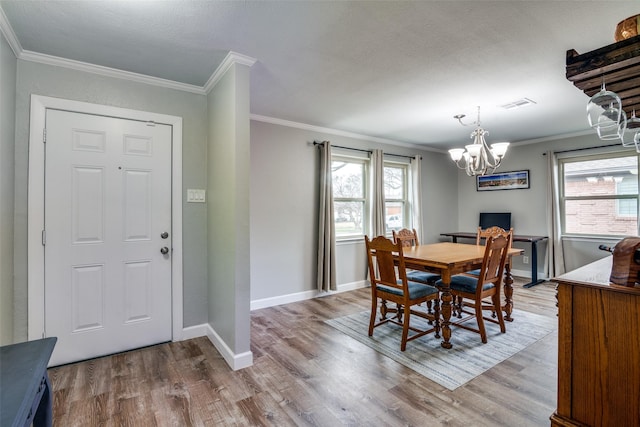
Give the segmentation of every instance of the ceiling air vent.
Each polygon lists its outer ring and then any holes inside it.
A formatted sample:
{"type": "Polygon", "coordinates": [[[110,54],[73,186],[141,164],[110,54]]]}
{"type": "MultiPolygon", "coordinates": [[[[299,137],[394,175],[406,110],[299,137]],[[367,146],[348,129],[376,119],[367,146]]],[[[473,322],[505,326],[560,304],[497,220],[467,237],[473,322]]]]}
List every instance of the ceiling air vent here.
{"type": "Polygon", "coordinates": [[[528,98],[523,98],[518,100],[501,105],[500,107],[506,110],[510,110],[524,107],[536,104],[536,102],[528,98]]]}

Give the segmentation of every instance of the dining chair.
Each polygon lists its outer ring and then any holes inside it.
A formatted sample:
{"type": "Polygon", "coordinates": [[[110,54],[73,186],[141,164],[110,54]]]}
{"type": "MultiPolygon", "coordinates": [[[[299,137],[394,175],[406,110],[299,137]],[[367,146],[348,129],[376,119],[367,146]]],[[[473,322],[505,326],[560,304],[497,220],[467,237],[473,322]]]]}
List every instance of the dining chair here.
{"type": "MultiPolygon", "coordinates": [[[[405,228],[397,232],[394,230],[392,231],[393,241],[395,242],[400,241],[403,247],[419,246],[419,240],[415,229],[410,230],[405,228]]],[[[440,275],[420,270],[407,270],[407,276],[408,280],[427,284],[434,285],[437,280],[440,279],[440,275]]]]}
{"type": "Polygon", "coordinates": [[[371,311],[368,334],[371,337],[375,328],[386,323],[393,323],[402,327],[401,351],[405,351],[407,342],[428,334],[435,331],[435,338],[440,338],[439,305],[439,293],[437,288],[433,286],[408,280],[402,246],[402,242],[398,240],[394,242],[383,236],[374,237],[372,241],[365,235],[365,239],[371,283],[371,311]],[[422,329],[410,324],[411,316],[416,316],[426,319],[431,327],[422,329]],[[430,314],[424,311],[415,309],[412,307],[428,301],[433,301],[434,313],[430,314]],[[398,306],[396,317],[387,317],[387,313],[396,311],[386,307],[387,301],[394,303],[398,306]],[[376,321],[379,299],[381,300],[380,309],[380,320],[376,321]],[[414,333],[409,337],[410,330],[414,333]]]}
{"type": "MultiPolygon", "coordinates": [[[[487,337],[484,320],[500,325],[501,332],[505,333],[506,329],[500,302],[503,274],[509,249],[511,245],[512,236],[510,232],[497,233],[490,235],[486,240],[482,265],[478,277],[473,277],[463,274],[451,276],[450,290],[454,300],[454,308],[461,319],[451,324],[480,334],[483,343],[487,343],[487,337]],[[477,329],[464,323],[474,317],[477,321],[477,329]],[[483,315],[483,310],[490,310],[493,314],[492,318],[483,315]],[[466,314],[465,318],[461,314],[466,314]]],[[[441,289],[445,284],[440,280],[435,284],[441,289]]]]}
{"type": "MultiPolygon", "coordinates": [[[[502,228],[497,226],[493,226],[485,229],[484,230],[480,227],[478,227],[477,232],[476,241],[476,245],[480,246],[479,245],[490,236],[499,233],[503,233],[507,232],[502,228]]],[[[476,277],[480,275],[480,269],[476,269],[463,273],[469,275],[476,277]]],[[[513,238],[513,228],[510,228],[509,232],[513,238]]]]}

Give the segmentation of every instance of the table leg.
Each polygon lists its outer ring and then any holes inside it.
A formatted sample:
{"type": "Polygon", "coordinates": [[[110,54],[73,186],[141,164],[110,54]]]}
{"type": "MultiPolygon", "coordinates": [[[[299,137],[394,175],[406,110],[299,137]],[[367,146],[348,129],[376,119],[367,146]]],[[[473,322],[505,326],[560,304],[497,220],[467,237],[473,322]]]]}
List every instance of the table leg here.
{"type": "Polygon", "coordinates": [[[532,251],[531,256],[532,264],[531,262],[532,274],[532,281],[522,286],[528,288],[532,287],[538,284],[545,282],[546,281],[542,279],[538,279],[537,272],[537,243],[534,239],[532,242],[532,251]]]}
{"type": "Polygon", "coordinates": [[[450,322],[452,311],[452,295],[450,291],[450,287],[451,277],[449,273],[444,273],[442,276],[443,286],[441,289],[441,311],[443,320],[442,321],[442,334],[443,340],[441,343],[441,347],[448,349],[452,348],[452,344],[450,342],[451,333],[450,322]]]}
{"type": "Polygon", "coordinates": [[[44,377],[45,381],[44,385],[45,389],[41,397],[41,399],[35,414],[33,421],[33,427],[52,427],[52,414],[53,394],[51,386],[48,375],[45,371],[44,377]]]}
{"type": "Polygon", "coordinates": [[[513,310],[513,303],[512,299],[513,293],[513,288],[512,286],[513,282],[513,278],[511,274],[510,267],[510,263],[505,264],[504,279],[504,284],[505,304],[502,308],[506,315],[505,314],[504,320],[509,321],[513,321],[511,314],[513,310]]]}

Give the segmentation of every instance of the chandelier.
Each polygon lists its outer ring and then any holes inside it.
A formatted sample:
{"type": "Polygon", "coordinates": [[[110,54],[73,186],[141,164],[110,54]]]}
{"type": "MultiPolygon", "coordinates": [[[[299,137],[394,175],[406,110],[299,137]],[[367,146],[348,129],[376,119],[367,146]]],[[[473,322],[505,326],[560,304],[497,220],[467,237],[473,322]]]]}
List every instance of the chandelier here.
{"type": "Polygon", "coordinates": [[[464,114],[453,116],[464,126],[476,126],[470,137],[474,142],[462,148],[450,149],[449,151],[451,158],[459,168],[465,170],[468,176],[484,175],[488,171],[492,172],[499,167],[509,145],[509,142],[501,142],[492,144],[490,149],[484,137],[490,133],[481,127],[480,116],[480,108],[478,105],[477,110],[477,120],[470,124],[463,123],[464,114]]]}
{"type": "Polygon", "coordinates": [[[597,131],[598,137],[602,140],[619,140],[624,147],[635,147],[637,152],[640,152],[640,118],[636,117],[635,110],[633,111],[632,116],[628,118],[622,106],[621,98],[614,92],[607,90],[603,78],[601,90],[592,96],[587,105],[587,118],[589,126],[597,131]]]}

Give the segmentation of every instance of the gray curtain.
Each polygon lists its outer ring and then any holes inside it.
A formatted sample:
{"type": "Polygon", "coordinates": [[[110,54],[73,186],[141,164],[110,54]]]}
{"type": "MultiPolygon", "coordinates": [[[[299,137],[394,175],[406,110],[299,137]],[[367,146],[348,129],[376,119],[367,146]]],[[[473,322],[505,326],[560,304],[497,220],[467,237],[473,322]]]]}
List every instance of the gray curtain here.
{"type": "Polygon", "coordinates": [[[384,168],[383,151],[378,149],[372,151],[370,158],[371,168],[371,180],[372,186],[371,190],[372,216],[372,221],[371,238],[385,234],[385,210],[384,187],[384,168]]]}
{"type": "Polygon", "coordinates": [[[561,238],[561,222],[560,211],[559,188],[559,174],[557,158],[553,151],[548,151],[546,154],[548,163],[547,206],[548,241],[545,268],[545,275],[548,277],[555,277],[565,273],[565,265],[563,253],[563,246],[561,238]]]}
{"type": "Polygon", "coordinates": [[[320,165],[320,192],[318,223],[318,242],[317,265],[317,287],[318,291],[326,291],[337,290],[336,279],[335,243],[334,214],[332,184],[331,145],[329,141],[324,141],[319,145],[321,154],[320,165]]]}
{"type": "Polygon", "coordinates": [[[421,164],[421,156],[416,156],[410,160],[410,184],[411,210],[411,221],[413,228],[415,228],[419,242],[423,242],[423,225],[421,211],[422,203],[421,164]]]}

